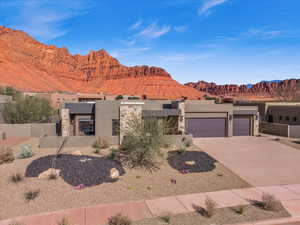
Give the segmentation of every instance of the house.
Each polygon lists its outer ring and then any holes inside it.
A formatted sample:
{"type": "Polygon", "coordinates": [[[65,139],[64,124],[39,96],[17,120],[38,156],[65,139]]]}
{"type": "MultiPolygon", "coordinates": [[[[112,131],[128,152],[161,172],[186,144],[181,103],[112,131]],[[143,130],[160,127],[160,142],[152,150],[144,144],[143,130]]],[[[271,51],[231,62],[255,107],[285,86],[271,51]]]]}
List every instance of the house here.
{"type": "Polygon", "coordinates": [[[63,136],[95,136],[105,138],[112,143],[119,143],[122,138],[122,131],[127,122],[133,115],[145,119],[149,117],[156,118],[162,121],[168,120],[173,121],[173,130],[167,135],[176,135],[191,134],[194,138],[245,136],[258,135],[259,115],[257,106],[235,106],[232,104],[217,104],[213,101],[205,100],[187,100],[183,101],[161,100],[102,100],[95,103],[66,103],[60,110],[61,115],[62,133],[63,136]]]}
{"type": "Polygon", "coordinates": [[[291,138],[300,138],[300,102],[259,102],[257,103],[244,103],[239,105],[257,105],[259,111],[260,117],[260,132],[273,135],[286,137],[291,138]]]}
{"type": "Polygon", "coordinates": [[[5,122],[5,120],[3,115],[3,111],[5,106],[4,105],[9,102],[12,101],[12,96],[2,95],[0,95],[0,124],[6,123],[5,122]]]}

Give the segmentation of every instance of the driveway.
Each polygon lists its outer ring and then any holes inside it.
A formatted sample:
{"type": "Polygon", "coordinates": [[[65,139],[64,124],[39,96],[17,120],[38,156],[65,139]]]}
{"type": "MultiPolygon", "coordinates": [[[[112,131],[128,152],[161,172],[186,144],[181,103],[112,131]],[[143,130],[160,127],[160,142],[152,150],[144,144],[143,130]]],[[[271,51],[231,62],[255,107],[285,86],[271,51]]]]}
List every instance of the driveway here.
{"type": "Polygon", "coordinates": [[[234,137],[230,138],[214,138],[194,139],[194,143],[199,146],[202,150],[206,152],[224,165],[249,183],[254,186],[265,186],[289,184],[300,184],[300,150],[297,150],[291,147],[272,140],[271,137],[234,137]]]}

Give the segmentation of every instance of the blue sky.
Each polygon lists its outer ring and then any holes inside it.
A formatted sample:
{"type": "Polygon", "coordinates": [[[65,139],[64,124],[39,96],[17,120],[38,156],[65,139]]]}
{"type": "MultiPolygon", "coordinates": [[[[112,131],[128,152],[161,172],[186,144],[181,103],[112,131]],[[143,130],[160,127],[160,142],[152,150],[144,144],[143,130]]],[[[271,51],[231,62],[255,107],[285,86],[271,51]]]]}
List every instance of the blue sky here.
{"type": "Polygon", "coordinates": [[[130,66],[143,64],[163,67],[177,80],[182,83],[201,80],[211,81],[219,84],[228,83],[253,83],[258,81],[291,78],[300,78],[300,0],[295,0],[0,0],[0,25],[24,30],[42,42],[68,48],[72,54],[86,54],[91,50],[106,49],[110,54],[119,59],[122,64],[130,66]]]}

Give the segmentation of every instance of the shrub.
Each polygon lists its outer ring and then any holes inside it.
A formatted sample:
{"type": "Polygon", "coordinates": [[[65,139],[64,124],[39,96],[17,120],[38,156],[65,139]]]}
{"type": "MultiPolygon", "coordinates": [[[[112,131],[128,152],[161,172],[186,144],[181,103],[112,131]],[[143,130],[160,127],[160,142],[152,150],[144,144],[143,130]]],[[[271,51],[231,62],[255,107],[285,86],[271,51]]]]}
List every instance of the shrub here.
{"type": "Polygon", "coordinates": [[[33,154],[32,147],[29,145],[22,145],[21,148],[21,152],[18,157],[18,158],[23,159],[29,158],[33,156],[33,154]]]}
{"type": "Polygon", "coordinates": [[[23,176],[19,173],[13,173],[10,177],[10,181],[14,183],[17,183],[22,181],[23,180],[23,176]]]}
{"type": "Polygon", "coordinates": [[[185,155],[186,153],[186,149],[184,148],[182,148],[178,150],[175,152],[179,155],[185,155]]]}
{"type": "Polygon", "coordinates": [[[113,148],[110,150],[110,154],[106,157],[109,159],[113,160],[117,160],[118,158],[118,149],[113,148]]]}
{"type": "Polygon", "coordinates": [[[274,197],[276,196],[266,193],[265,192],[262,196],[262,203],[263,207],[265,210],[276,211],[280,211],[282,209],[282,205],[280,201],[279,200],[274,197]]]}
{"type": "Polygon", "coordinates": [[[206,216],[210,218],[211,217],[214,215],[217,208],[217,205],[215,201],[208,197],[205,201],[205,204],[206,216]]]}
{"type": "Polygon", "coordinates": [[[183,142],[182,142],[184,147],[187,148],[191,147],[193,144],[193,143],[192,139],[188,138],[184,138],[183,142]]]}
{"type": "Polygon", "coordinates": [[[108,225],[131,225],[132,223],[130,219],[126,217],[121,215],[122,214],[116,214],[118,215],[109,218],[108,221],[108,225]]]}
{"type": "Polygon", "coordinates": [[[2,135],[2,140],[6,140],[7,139],[6,132],[3,132],[2,135]]]}
{"type": "Polygon", "coordinates": [[[92,146],[95,150],[94,152],[97,153],[101,152],[100,151],[100,149],[104,149],[109,147],[109,145],[107,141],[107,140],[99,138],[99,139],[96,140],[92,146]]]}
{"type": "Polygon", "coordinates": [[[164,215],[159,218],[165,223],[168,223],[168,225],[171,221],[171,215],[169,214],[165,215],[164,215]]]}
{"type": "Polygon", "coordinates": [[[14,161],[15,159],[12,149],[11,149],[7,147],[0,147],[0,165],[6,163],[10,163],[14,161]]]}
{"type": "Polygon", "coordinates": [[[40,190],[31,190],[29,191],[28,191],[24,193],[24,197],[27,202],[31,201],[38,197],[40,193],[40,190]]]}
{"type": "Polygon", "coordinates": [[[135,117],[134,117],[128,121],[124,130],[124,137],[122,143],[118,152],[118,158],[122,163],[131,168],[139,167],[151,170],[158,168],[158,160],[163,158],[163,154],[161,148],[164,147],[167,140],[163,133],[163,127],[162,123],[159,123],[157,119],[149,118],[143,120],[135,117]]]}
{"type": "Polygon", "coordinates": [[[245,206],[238,206],[236,207],[232,207],[232,209],[236,214],[243,215],[245,211],[245,206]]]}
{"type": "Polygon", "coordinates": [[[58,225],[70,225],[70,224],[67,218],[63,218],[59,223],[58,221],[58,225]]]}
{"type": "Polygon", "coordinates": [[[39,122],[49,122],[50,120],[53,116],[55,111],[52,107],[50,101],[44,98],[42,98],[34,96],[20,96],[15,99],[15,100],[4,105],[3,115],[5,120],[7,123],[16,124],[30,123],[39,122]]]}

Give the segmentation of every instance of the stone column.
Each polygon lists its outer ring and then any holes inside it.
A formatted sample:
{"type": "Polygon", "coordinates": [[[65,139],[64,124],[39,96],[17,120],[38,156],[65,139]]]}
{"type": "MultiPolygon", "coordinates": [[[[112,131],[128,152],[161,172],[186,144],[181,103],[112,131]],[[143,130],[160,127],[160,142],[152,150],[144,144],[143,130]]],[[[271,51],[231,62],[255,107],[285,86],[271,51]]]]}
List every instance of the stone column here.
{"type": "Polygon", "coordinates": [[[259,122],[260,124],[259,117],[259,112],[257,112],[257,114],[253,116],[253,135],[255,136],[259,135],[259,122]]]}
{"type": "Polygon", "coordinates": [[[179,102],[178,105],[178,109],[181,111],[178,119],[178,131],[181,132],[182,135],[186,134],[185,133],[185,102],[181,101],[183,102],[179,102]]]}
{"type": "Polygon", "coordinates": [[[227,135],[228,137],[232,137],[233,135],[233,122],[234,118],[233,111],[229,111],[227,119],[227,135]]]}
{"type": "Polygon", "coordinates": [[[138,105],[123,105],[121,106],[120,107],[120,144],[122,143],[124,136],[125,132],[129,129],[129,130],[131,129],[130,125],[130,121],[133,121],[134,119],[141,120],[142,118],[142,106],[138,105]]]}
{"type": "Polygon", "coordinates": [[[63,137],[67,137],[70,136],[70,118],[69,109],[64,108],[62,109],[61,110],[61,123],[62,135],[63,137]]]}

